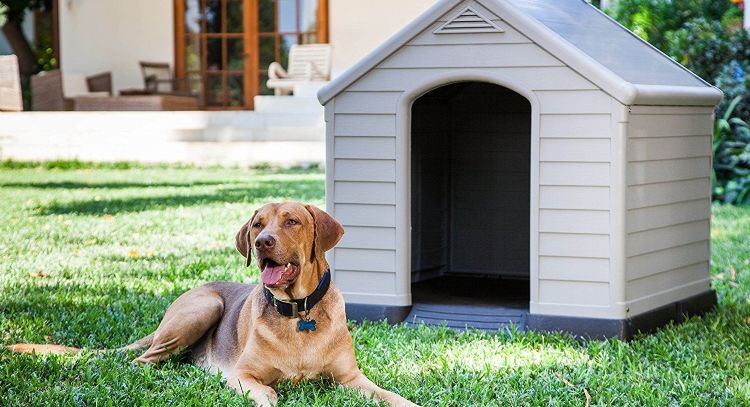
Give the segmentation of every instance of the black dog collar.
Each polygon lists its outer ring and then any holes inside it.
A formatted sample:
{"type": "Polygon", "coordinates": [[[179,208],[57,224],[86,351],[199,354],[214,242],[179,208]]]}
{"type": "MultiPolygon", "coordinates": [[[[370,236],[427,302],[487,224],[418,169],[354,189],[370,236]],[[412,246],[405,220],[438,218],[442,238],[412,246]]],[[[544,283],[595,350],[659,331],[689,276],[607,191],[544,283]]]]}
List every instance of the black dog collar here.
{"type": "Polygon", "coordinates": [[[317,287],[310,295],[302,299],[286,300],[281,300],[274,297],[270,290],[264,286],[264,294],[269,303],[274,307],[279,314],[289,317],[297,317],[300,312],[306,313],[322,299],[327,292],[330,285],[330,270],[327,270],[324,274],[317,287]]]}

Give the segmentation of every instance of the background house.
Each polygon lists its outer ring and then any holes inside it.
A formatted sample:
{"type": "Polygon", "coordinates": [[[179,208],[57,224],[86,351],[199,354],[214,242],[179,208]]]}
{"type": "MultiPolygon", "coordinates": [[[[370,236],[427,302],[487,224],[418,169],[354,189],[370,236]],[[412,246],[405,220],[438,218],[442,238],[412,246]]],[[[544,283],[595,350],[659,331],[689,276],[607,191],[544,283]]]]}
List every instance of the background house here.
{"type": "MultiPolygon", "coordinates": [[[[289,47],[296,43],[330,43],[333,47],[332,73],[334,77],[351,65],[428,7],[433,0],[252,0],[131,0],[126,2],[115,0],[52,0],[51,16],[57,21],[50,28],[56,45],[57,64],[63,71],[81,74],[90,74],[106,71],[112,72],[114,94],[124,89],[143,87],[143,81],[138,61],[165,62],[171,64],[177,77],[190,77],[196,92],[201,93],[208,109],[252,109],[254,95],[271,93],[265,86],[268,65],[275,60],[285,64],[289,47]]],[[[32,40],[34,15],[30,13],[25,25],[32,40]]],[[[0,42],[0,54],[12,53],[11,48],[0,42]]]]}

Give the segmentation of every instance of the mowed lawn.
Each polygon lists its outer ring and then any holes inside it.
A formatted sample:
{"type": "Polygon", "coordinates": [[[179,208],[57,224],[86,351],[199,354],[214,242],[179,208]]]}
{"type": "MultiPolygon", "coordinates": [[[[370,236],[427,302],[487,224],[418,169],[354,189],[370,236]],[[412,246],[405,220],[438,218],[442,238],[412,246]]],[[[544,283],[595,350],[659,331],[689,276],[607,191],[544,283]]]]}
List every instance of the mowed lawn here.
{"type": "MultiPolygon", "coordinates": [[[[180,293],[211,280],[258,282],[258,268],[245,268],[233,245],[235,233],[260,204],[279,200],[297,200],[324,205],[324,176],[321,170],[259,170],[79,165],[71,162],[44,167],[7,163],[0,165],[0,343],[32,342],[61,344],[92,349],[119,347],[153,331],[165,309],[180,293]]],[[[585,406],[750,405],[750,208],[714,207],[712,276],[721,303],[715,312],[628,343],[617,341],[582,341],[563,334],[458,332],[433,328],[409,328],[371,323],[352,327],[359,365],[374,382],[425,406],[585,406]]],[[[159,366],[139,367],[129,362],[136,354],[84,352],[80,355],[50,356],[15,355],[3,349],[0,353],[0,405],[166,406],[197,405],[253,405],[222,384],[221,379],[175,358],[159,366]]],[[[325,380],[317,382],[285,383],[278,387],[281,406],[353,406],[377,404],[325,380]]]]}

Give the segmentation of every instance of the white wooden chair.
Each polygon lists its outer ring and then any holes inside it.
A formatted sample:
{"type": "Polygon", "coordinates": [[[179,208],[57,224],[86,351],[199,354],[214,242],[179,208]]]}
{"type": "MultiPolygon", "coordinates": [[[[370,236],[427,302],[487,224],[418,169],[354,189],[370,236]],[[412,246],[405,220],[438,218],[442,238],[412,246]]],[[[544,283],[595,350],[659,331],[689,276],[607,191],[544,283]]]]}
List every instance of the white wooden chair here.
{"type": "Polygon", "coordinates": [[[306,44],[304,45],[293,45],[290,50],[289,55],[289,65],[288,70],[284,70],[280,63],[276,62],[272,62],[268,69],[269,80],[267,82],[268,88],[275,90],[275,96],[290,94],[294,86],[314,81],[327,81],[330,79],[331,61],[331,46],[328,44],[306,44]]]}
{"type": "Polygon", "coordinates": [[[16,55],[0,56],[0,111],[23,111],[22,92],[20,81],[18,61],[16,55]]]}

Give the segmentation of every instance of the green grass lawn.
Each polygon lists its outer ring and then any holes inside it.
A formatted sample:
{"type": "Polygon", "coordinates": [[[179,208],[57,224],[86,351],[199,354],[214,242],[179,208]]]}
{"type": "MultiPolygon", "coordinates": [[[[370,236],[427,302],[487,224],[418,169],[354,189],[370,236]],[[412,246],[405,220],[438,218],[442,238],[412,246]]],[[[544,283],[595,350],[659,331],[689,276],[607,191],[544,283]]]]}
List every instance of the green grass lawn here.
{"type": "MultiPolygon", "coordinates": [[[[0,343],[32,342],[61,344],[92,349],[118,347],[153,331],[168,304],[182,292],[213,279],[257,283],[259,270],[246,268],[233,246],[234,234],[257,206],[270,201],[292,199],[323,205],[325,180],[322,171],[286,171],[158,167],[73,165],[71,170],[4,163],[0,168],[0,343]]],[[[629,405],[737,406],[750,404],[750,208],[716,207],[714,211],[712,273],[720,304],[716,312],[626,343],[619,341],[579,341],[561,334],[454,332],[448,329],[391,327],[379,322],[352,327],[358,360],[363,371],[378,384],[425,406],[508,405],[587,405],[629,405]]],[[[253,404],[223,385],[220,378],[177,360],[148,368],[129,363],[136,354],[84,352],[80,355],[43,357],[13,354],[0,349],[0,405],[144,405],[249,405],[253,404]]],[[[327,381],[280,385],[280,405],[354,406],[375,404],[327,381]]]]}

